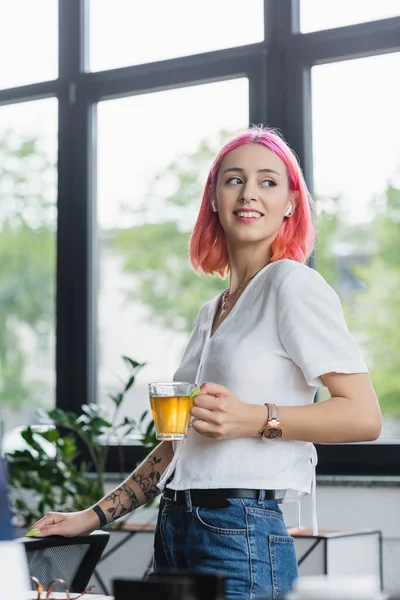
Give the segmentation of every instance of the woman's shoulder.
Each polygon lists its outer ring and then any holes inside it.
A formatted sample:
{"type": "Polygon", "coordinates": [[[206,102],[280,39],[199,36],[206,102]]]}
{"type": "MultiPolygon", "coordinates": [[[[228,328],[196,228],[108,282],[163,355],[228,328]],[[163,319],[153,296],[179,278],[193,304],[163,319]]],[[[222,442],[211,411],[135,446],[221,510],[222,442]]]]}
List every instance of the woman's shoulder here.
{"type": "Polygon", "coordinates": [[[271,265],[270,274],[275,283],[279,285],[285,281],[286,283],[292,280],[305,279],[309,279],[321,277],[315,270],[307,265],[291,259],[283,259],[272,262],[271,265]]]}
{"type": "Polygon", "coordinates": [[[322,295],[337,303],[338,298],[337,294],[318,271],[308,265],[289,259],[284,259],[276,262],[276,266],[274,270],[274,275],[275,283],[279,289],[279,293],[282,298],[288,296],[292,297],[307,296],[313,295],[318,297],[322,295]]]}

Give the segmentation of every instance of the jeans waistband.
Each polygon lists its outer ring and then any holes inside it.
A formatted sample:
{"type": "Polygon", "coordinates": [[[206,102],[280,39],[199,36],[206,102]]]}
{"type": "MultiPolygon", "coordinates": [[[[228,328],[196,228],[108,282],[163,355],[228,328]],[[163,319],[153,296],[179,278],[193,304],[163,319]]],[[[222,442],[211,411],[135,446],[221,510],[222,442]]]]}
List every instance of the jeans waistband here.
{"type": "Polygon", "coordinates": [[[178,504],[186,504],[188,492],[190,495],[191,503],[196,506],[208,508],[222,508],[230,505],[229,498],[256,499],[270,500],[275,499],[275,490],[264,490],[231,488],[201,489],[193,489],[182,491],[178,491],[166,488],[164,492],[164,497],[169,499],[178,504]]]}

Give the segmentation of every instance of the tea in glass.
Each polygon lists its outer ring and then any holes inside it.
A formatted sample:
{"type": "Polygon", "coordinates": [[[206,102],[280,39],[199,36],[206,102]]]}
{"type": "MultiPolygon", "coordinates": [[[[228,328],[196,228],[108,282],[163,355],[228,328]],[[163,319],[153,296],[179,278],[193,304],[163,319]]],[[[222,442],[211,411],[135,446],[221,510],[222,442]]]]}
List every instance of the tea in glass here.
{"type": "Polygon", "coordinates": [[[184,382],[173,382],[171,383],[149,383],[150,404],[156,432],[156,438],[160,440],[178,440],[186,437],[190,418],[190,413],[194,399],[190,395],[196,388],[195,384],[184,382]]]}

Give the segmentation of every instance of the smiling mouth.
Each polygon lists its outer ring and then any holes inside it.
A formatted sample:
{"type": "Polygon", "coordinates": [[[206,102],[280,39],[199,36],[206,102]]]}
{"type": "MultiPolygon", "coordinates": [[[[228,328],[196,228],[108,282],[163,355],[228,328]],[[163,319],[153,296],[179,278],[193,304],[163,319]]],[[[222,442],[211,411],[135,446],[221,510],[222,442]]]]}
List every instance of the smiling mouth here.
{"type": "Polygon", "coordinates": [[[242,210],[238,210],[233,213],[236,217],[240,219],[253,220],[257,220],[263,217],[263,216],[260,212],[256,211],[242,210]]]}

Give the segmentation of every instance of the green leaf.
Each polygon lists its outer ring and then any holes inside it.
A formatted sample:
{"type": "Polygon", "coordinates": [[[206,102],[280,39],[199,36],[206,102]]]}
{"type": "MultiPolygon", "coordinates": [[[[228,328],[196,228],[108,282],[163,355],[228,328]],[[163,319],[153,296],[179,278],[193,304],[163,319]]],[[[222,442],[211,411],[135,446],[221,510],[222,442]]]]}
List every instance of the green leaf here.
{"type": "Polygon", "coordinates": [[[43,454],[43,447],[39,444],[35,438],[35,434],[30,426],[21,432],[21,435],[25,442],[35,451],[40,455],[43,454]]]}
{"type": "Polygon", "coordinates": [[[49,429],[48,431],[39,433],[43,438],[50,442],[55,443],[60,437],[60,432],[55,429],[49,429]]]}
{"type": "Polygon", "coordinates": [[[118,408],[123,400],[123,394],[121,393],[120,393],[113,395],[109,395],[110,399],[113,401],[117,408],[118,408]]]}
{"type": "Polygon", "coordinates": [[[146,418],[148,416],[149,412],[148,410],[145,410],[142,414],[140,418],[140,424],[142,424],[146,418]]]}
{"type": "Polygon", "coordinates": [[[24,511],[27,507],[27,503],[20,498],[17,498],[15,501],[15,505],[16,509],[20,512],[24,511]]]}
{"type": "Polygon", "coordinates": [[[135,375],[132,375],[129,379],[125,386],[124,391],[127,392],[132,386],[135,381],[135,375]]]}
{"type": "Polygon", "coordinates": [[[59,427],[62,426],[69,428],[74,429],[76,425],[76,415],[71,412],[63,411],[62,409],[56,408],[57,409],[50,410],[48,414],[49,414],[50,418],[54,421],[55,425],[59,427]]]}
{"type": "Polygon", "coordinates": [[[122,356],[123,360],[127,363],[128,366],[134,369],[138,369],[142,368],[147,364],[145,363],[140,363],[126,356],[122,356]]]}
{"type": "Polygon", "coordinates": [[[151,434],[154,429],[154,423],[152,420],[148,425],[146,429],[145,434],[147,436],[151,434]]]}

